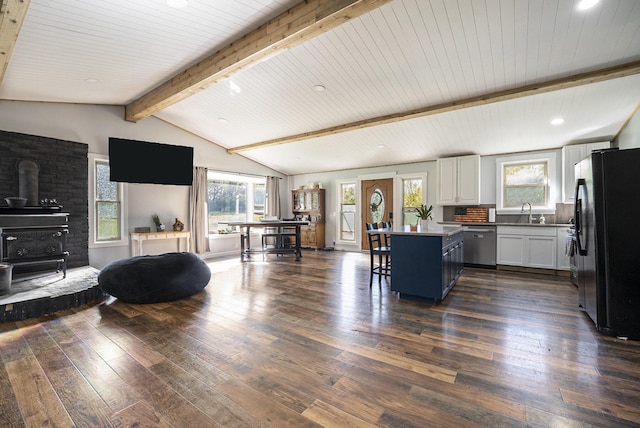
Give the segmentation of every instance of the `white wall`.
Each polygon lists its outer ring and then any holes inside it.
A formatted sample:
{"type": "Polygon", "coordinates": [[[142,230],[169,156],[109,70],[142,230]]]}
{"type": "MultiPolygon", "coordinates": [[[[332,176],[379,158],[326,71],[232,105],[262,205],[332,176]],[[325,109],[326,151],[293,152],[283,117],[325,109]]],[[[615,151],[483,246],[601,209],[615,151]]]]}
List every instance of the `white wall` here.
{"type": "MultiPolygon", "coordinates": [[[[354,246],[335,245],[338,214],[336,180],[357,180],[361,175],[369,179],[377,174],[386,177],[390,172],[398,175],[416,173],[427,173],[427,205],[434,205],[434,221],[443,221],[443,207],[436,204],[436,160],[422,162],[373,168],[368,168],[291,176],[288,181],[288,190],[286,216],[291,215],[291,190],[310,183],[319,183],[326,189],[326,213],[325,236],[326,246],[334,246],[338,249],[352,251],[360,251],[359,241],[354,246]]],[[[481,156],[481,204],[496,204],[496,158],[506,156],[502,154],[493,156],[481,156]]],[[[530,152],[535,157],[536,153],[554,153],[556,157],[556,173],[557,181],[554,186],[557,202],[562,202],[557,198],[561,198],[562,156],[562,149],[541,152],[530,152]]],[[[358,212],[356,230],[360,230],[361,226],[358,212]]],[[[399,195],[393,195],[397,199],[399,195]]],[[[398,210],[395,206],[394,212],[398,210]]],[[[283,210],[285,206],[283,202],[283,210]]]]}
{"type": "Polygon", "coordinates": [[[625,149],[636,148],[640,147],[640,109],[638,109],[628,123],[624,129],[620,134],[616,141],[617,145],[620,149],[625,149]]]}
{"type": "MultiPolygon", "coordinates": [[[[326,189],[325,214],[325,245],[329,247],[335,246],[336,249],[351,251],[360,251],[360,245],[359,240],[354,246],[335,245],[339,208],[337,204],[337,197],[336,180],[354,180],[359,183],[359,177],[366,176],[367,181],[378,174],[382,177],[388,177],[389,173],[400,174],[427,173],[427,205],[434,205],[434,221],[442,221],[442,207],[436,205],[436,161],[428,161],[408,164],[328,172],[322,173],[298,175],[289,177],[288,186],[287,215],[292,215],[291,208],[291,190],[310,183],[320,183],[326,189]]],[[[356,230],[361,230],[360,213],[357,213],[356,230]]],[[[401,215],[395,205],[394,210],[394,217],[401,215]]],[[[393,195],[396,200],[398,195],[393,195]]]]}
{"type": "MultiPolygon", "coordinates": [[[[108,151],[108,137],[116,137],[194,147],[194,165],[217,170],[259,175],[283,175],[239,155],[230,155],[223,148],[153,117],[146,118],[135,124],[124,120],[124,106],[107,106],[7,101],[0,101],[0,130],[42,136],[88,144],[89,153],[107,155],[108,151]]],[[[151,215],[157,213],[169,229],[177,217],[189,228],[188,202],[189,187],[142,184],[127,184],[128,225],[130,230],[137,226],[152,226],[151,215]]],[[[89,250],[89,260],[92,267],[101,268],[111,261],[130,256],[129,245],[89,250]]],[[[213,256],[235,250],[239,245],[239,238],[235,244],[229,239],[214,239],[210,242],[213,256]]],[[[177,242],[165,241],[145,242],[145,252],[152,254],[177,250],[177,242]]],[[[282,185],[281,196],[285,204],[289,197],[288,189],[282,185]]]]}

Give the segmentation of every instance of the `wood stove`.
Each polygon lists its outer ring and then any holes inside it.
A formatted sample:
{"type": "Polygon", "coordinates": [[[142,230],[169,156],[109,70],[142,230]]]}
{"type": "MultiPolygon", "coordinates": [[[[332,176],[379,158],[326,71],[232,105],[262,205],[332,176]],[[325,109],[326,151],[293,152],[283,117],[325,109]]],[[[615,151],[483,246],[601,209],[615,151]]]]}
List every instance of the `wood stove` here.
{"type": "Polygon", "coordinates": [[[26,207],[18,209],[11,209],[3,208],[0,212],[0,262],[9,263],[15,266],[24,265],[55,264],[56,271],[61,271],[66,278],[66,259],[69,254],[67,250],[68,218],[69,214],[60,212],[60,207],[26,207]]]}

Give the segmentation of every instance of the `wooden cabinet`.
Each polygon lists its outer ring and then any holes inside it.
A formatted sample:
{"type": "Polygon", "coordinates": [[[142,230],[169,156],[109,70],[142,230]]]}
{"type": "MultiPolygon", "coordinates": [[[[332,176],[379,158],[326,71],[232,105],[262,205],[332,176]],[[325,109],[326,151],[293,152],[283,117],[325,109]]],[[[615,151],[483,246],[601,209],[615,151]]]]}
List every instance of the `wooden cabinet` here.
{"type": "Polygon", "coordinates": [[[303,189],[292,191],[292,211],[296,219],[308,220],[311,224],[301,227],[301,247],[318,249],[325,247],[325,230],[324,226],[325,208],[325,189],[303,189]]]}
{"type": "Polygon", "coordinates": [[[441,300],[445,297],[455,284],[462,272],[464,267],[463,256],[464,252],[463,243],[463,231],[450,236],[434,236],[398,234],[392,234],[392,269],[391,290],[399,293],[401,298],[431,303],[441,300]]]}
{"type": "Polygon", "coordinates": [[[564,203],[574,203],[575,175],[575,165],[589,155],[593,150],[605,149],[610,147],[610,142],[607,141],[603,142],[599,142],[584,144],[569,145],[562,148],[562,169],[563,173],[562,180],[562,198],[564,203]]]}
{"type": "Polygon", "coordinates": [[[536,227],[518,226],[497,226],[497,264],[548,269],[556,269],[557,261],[557,252],[558,248],[556,227],[551,226],[547,227],[540,226],[536,227]]]}
{"type": "Polygon", "coordinates": [[[458,157],[437,159],[437,204],[450,206],[453,205],[478,205],[480,202],[480,156],[476,155],[458,157]]]}

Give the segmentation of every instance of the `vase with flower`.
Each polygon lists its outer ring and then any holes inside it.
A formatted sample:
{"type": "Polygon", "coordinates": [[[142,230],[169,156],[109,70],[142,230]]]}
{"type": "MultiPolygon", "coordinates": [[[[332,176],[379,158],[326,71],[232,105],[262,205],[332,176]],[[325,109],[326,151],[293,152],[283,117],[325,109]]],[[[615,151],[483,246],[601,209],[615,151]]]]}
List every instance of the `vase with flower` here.
{"type": "Polygon", "coordinates": [[[433,204],[427,207],[424,203],[421,206],[416,208],[416,212],[418,217],[421,228],[421,230],[425,230],[428,228],[428,224],[429,220],[433,220],[432,219],[433,204]]]}

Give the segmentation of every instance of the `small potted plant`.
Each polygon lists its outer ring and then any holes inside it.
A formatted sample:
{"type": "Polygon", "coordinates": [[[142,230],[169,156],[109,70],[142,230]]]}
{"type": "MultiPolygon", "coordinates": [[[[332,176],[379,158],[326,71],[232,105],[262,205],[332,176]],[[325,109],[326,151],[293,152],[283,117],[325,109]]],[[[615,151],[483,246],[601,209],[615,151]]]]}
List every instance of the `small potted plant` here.
{"type": "Polygon", "coordinates": [[[428,207],[424,204],[420,205],[422,206],[416,208],[416,211],[420,222],[421,228],[421,229],[426,230],[428,226],[428,220],[432,219],[433,204],[428,207]]]}
{"type": "Polygon", "coordinates": [[[152,217],[152,219],[156,227],[156,231],[160,232],[165,230],[165,226],[161,222],[158,215],[157,214],[153,214],[152,217]]]}

